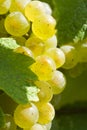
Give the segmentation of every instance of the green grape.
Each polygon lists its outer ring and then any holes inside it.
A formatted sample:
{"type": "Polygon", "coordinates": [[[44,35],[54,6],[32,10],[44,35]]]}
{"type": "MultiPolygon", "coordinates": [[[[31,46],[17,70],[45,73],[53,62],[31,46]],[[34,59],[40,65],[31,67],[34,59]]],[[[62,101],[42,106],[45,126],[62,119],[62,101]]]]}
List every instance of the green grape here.
{"type": "Polygon", "coordinates": [[[74,67],[74,65],[75,67],[78,62],[78,57],[77,52],[75,47],[71,45],[64,45],[62,46],[61,47],[61,48],[65,55],[65,62],[63,66],[62,67],[66,69],[70,69],[74,67]]]}
{"type": "Polygon", "coordinates": [[[44,102],[42,103],[47,102],[51,101],[51,100],[53,96],[51,85],[45,81],[36,81],[35,84],[40,90],[38,94],[39,100],[39,102],[44,102]]]}
{"type": "Polygon", "coordinates": [[[81,43],[77,49],[78,49],[78,52],[79,62],[87,62],[87,39],[82,43],[81,43]]]}
{"type": "Polygon", "coordinates": [[[5,28],[8,33],[14,36],[21,36],[25,34],[29,31],[30,27],[30,24],[21,12],[13,12],[11,13],[6,17],[5,22],[5,28]]]}
{"type": "Polygon", "coordinates": [[[32,23],[32,30],[35,35],[39,38],[43,40],[45,40],[53,36],[56,32],[55,28],[56,24],[56,20],[51,16],[47,14],[43,15],[41,15],[36,18],[38,19],[34,19],[36,20],[32,23]]]}
{"type": "Polygon", "coordinates": [[[37,19],[38,16],[43,14],[44,12],[45,14],[45,10],[43,4],[43,3],[37,0],[33,1],[30,2],[30,3],[26,5],[25,10],[25,15],[28,19],[29,21],[33,21],[37,19]]]}
{"type": "Polygon", "coordinates": [[[31,0],[15,0],[16,5],[19,10],[24,13],[24,10],[26,6],[31,0]]]}
{"type": "Polygon", "coordinates": [[[46,81],[51,79],[53,74],[53,71],[56,70],[56,66],[54,62],[50,57],[44,55],[40,55],[42,56],[38,56],[36,59],[36,62],[31,65],[30,67],[33,72],[38,76],[39,80],[43,80],[46,81]]]}
{"type": "Polygon", "coordinates": [[[56,35],[54,35],[48,39],[44,41],[45,46],[45,50],[48,50],[50,48],[56,48],[57,46],[57,39],[56,35]]]}
{"type": "Polygon", "coordinates": [[[11,0],[11,6],[10,6],[9,10],[10,14],[12,12],[20,11],[19,10],[17,7],[15,0],[11,0]]]}
{"type": "Polygon", "coordinates": [[[45,2],[42,2],[42,3],[44,7],[45,12],[50,15],[52,15],[52,10],[49,4],[45,2]]]}
{"type": "Polygon", "coordinates": [[[50,123],[43,125],[45,126],[47,130],[50,130],[52,125],[52,122],[48,122],[50,123]]]}
{"type": "Polygon", "coordinates": [[[27,129],[22,129],[25,130],[47,130],[46,127],[45,127],[42,125],[38,123],[34,124],[31,128],[27,129]]]}
{"type": "Polygon", "coordinates": [[[35,57],[39,56],[39,55],[43,54],[45,47],[45,46],[42,40],[38,38],[34,35],[32,36],[31,36],[26,40],[25,45],[27,47],[33,51],[31,52],[33,52],[35,57]]]}
{"type": "Polygon", "coordinates": [[[14,120],[17,125],[22,128],[29,128],[37,122],[39,117],[39,113],[37,107],[33,104],[29,104],[25,105],[18,105],[14,112],[14,120]]]}
{"type": "Polygon", "coordinates": [[[17,127],[14,121],[12,116],[9,114],[5,114],[5,122],[6,120],[5,127],[4,128],[0,128],[0,130],[16,130],[16,126],[17,127]]]}
{"type": "Polygon", "coordinates": [[[61,72],[57,70],[55,71],[54,71],[52,79],[47,82],[52,86],[53,94],[57,94],[61,93],[64,89],[66,84],[66,80],[64,74],[61,72]]]}
{"type": "Polygon", "coordinates": [[[39,111],[39,116],[38,123],[43,124],[44,125],[49,123],[53,120],[55,115],[55,111],[53,105],[50,103],[37,103],[36,105],[39,111]]]}
{"type": "Polygon", "coordinates": [[[33,52],[31,50],[24,46],[21,46],[19,47],[15,49],[14,48],[14,52],[23,54],[28,56],[34,58],[33,52]]]}
{"type": "Polygon", "coordinates": [[[45,53],[46,55],[51,57],[55,62],[56,64],[56,68],[58,68],[62,66],[65,62],[65,55],[63,51],[59,48],[52,48],[48,49],[45,53]]]}
{"type": "Polygon", "coordinates": [[[7,13],[9,9],[11,4],[11,0],[0,0],[0,15],[6,14],[7,13]]]}

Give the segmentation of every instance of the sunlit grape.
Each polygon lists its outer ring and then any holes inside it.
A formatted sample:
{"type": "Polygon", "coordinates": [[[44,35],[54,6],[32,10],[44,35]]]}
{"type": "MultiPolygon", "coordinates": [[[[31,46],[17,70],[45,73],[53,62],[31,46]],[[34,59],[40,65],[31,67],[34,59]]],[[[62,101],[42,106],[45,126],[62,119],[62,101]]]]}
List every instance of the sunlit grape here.
{"type": "Polygon", "coordinates": [[[52,48],[48,49],[45,53],[46,55],[51,57],[55,62],[56,64],[56,68],[58,68],[62,66],[65,62],[65,55],[63,51],[59,48],[52,48]]]}
{"type": "Polygon", "coordinates": [[[47,103],[41,104],[43,103],[40,103],[36,104],[36,105],[39,111],[39,118],[38,122],[41,124],[47,124],[51,122],[54,118],[55,114],[55,111],[53,105],[51,103],[47,103]]]}
{"type": "Polygon", "coordinates": [[[35,20],[32,25],[32,30],[35,35],[39,38],[43,40],[45,40],[53,36],[56,32],[55,28],[56,24],[56,20],[51,16],[46,14],[45,15],[41,16],[43,15],[40,16],[36,19],[35,20]]]}
{"type": "Polygon", "coordinates": [[[36,59],[36,62],[31,65],[30,67],[33,72],[38,76],[39,80],[45,80],[46,81],[51,79],[53,74],[53,71],[56,70],[56,66],[53,60],[47,56],[41,55],[42,56],[38,56],[36,59]]]}
{"type": "Polygon", "coordinates": [[[39,101],[42,102],[47,102],[51,101],[51,100],[53,96],[51,85],[45,81],[36,81],[35,84],[40,90],[38,94],[39,97],[39,101]]]}
{"type": "Polygon", "coordinates": [[[11,0],[0,0],[0,15],[2,15],[8,12],[9,9],[11,4],[11,0]]]}
{"type": "Polygon", "coordinates": [[[52,86],[53,94],[57,94],[61,93],[64,89],[66,84],[66,80],[64,74],[61,72],[57,70],[55,71],[54,71],[52,79],[48,81],[51,86],[52,86]]]}
{"type": "Polygon", "coordinates": [[[38,16],[43,14],[44,12],[45,14],[45,10],[43,5],[42,2],[41,2],[37,0],[33,1],[29,2],[30,3],[26,5],[25,10],[25,16],[31,21],[32,21],[36,20],[38,16]]]}
{"type": "Polygon", "coordinates": [[[32,52],[33,52],[35,57],[39,56],[39,55],[43,54],[45,47],[45,46],[42,40],[38,38],[34,35],[30,37],[29,37],[25,43],[25,46],[32,50],[32,52]]]}
{"type": "Polygon", "coordinates": [[[74,67],[78,62],[78,57],[77,52],[75,47],[71,45],[64,45],[62,46],[61,47],[61,48],[65,55],[65,62],[63,66],[62,67],[66,69],[70,69],[74,67]]]}
{"type": "Polygon", "coordinates": [[[13,12],[11,13],[6,17],[5,22],[5,28],[8,33],[14,36],[21,36],[25,34],[29,31],[30,27],[30,24],[21,12],[13,12]]]}
{"type": "Polygon", "coordinates": [[[27,105],[18,105],[14,113],[14,118],[15,122],[19,127],[24,128],[29,128],[33,125],[38,121],[39,115],[37,107],[33,104],[29,104],[27,105]]]}

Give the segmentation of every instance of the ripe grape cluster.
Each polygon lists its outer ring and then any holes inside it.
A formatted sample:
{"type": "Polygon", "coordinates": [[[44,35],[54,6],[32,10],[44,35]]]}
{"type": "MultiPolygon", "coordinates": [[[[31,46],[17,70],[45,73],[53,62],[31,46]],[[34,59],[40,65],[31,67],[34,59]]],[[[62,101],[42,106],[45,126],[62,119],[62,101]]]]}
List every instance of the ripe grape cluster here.
{"type": "MultiPolygon", "coordinates": [[[[6,37],[6,36],[14,38],[20,46],[13,51],[16,53],[21,53],[28,56],[33,58],[35,61],[29,68],[37,75],[38,79],[38,80],[33,83],[38,87],[39,91],[38,93],[39,101],[37,102],[32,102],[28,104],[23,105],[19,104],[15,110],[14,113],[13,117],[16,125],[24,130],[50,130],[51,128],[52,121],[55,115],[55,111],[53,106],[51,102],[53,95],[61,93],[64,89],[66,84],[66,80],[64,74],[59,70],[58,69],[63,66],[63,65],[67,67],[69,64],[73,66],[74,66],[76,61],[73,61],[72,58],[76,56],[71,54],[73,53],[71,53],[65,57],[65,53],[68,46],[59,48],[57,46],[56,27],[56,21],[54,17],[52,15],[52,10],[50,6],[47,3],[36,0],[33,1],[29,0],[1,0],[0,3],[0,13],[1,17],[2,15],[4,16],[1,21],[3,24],[4,34],[2,35],[6,37]],[[67,56],[68,58],[67,62],[64,61],[67,56]]],[[[74,47],[69,47],[70,50],[74,51],[74,47]]],[[[9,128],[9,130],[12,129],[13,128],[9,128]]]]}

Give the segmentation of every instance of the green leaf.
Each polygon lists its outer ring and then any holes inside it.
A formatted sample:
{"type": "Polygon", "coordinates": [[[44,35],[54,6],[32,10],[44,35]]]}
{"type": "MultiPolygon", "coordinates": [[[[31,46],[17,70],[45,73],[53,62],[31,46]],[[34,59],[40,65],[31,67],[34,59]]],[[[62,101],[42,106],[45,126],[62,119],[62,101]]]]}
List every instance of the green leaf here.
{"type": "MultiPolygon", "coordinates": [[[[60,45],[66,43],[73,41],[73,39],[77,36],[78,38],[78,34],[81,29],[86,22],[87,20],[87,0],[53,0],[54,7],[54,11],[53,13],[57,21],[57,27],[58,31],[57,36],[58,34],[58,40],[60,44],[60,45]]],[[[86,31],[87,33],[87,31],[83,29],[83,30],[80,35],[83,35],[84,32],[84,36],[86,35],[87,37],[86,31]]]]}
{"type": "Polygon", "coordinates": [[[37,76],[29,69],[29,67],[33,62],[34,64],[34,60],[30,57],[26,56],[22,54],[15,53],[12,49],[16,47],[17,47],[17,46],[14,41],[15,40],[9,39],[0,39],[0,89],[4,91],[7,94],[14,100],[18,103],[23,104],[25,104],[32,100],[33,101],[34,101],[38,100],[37,93],[38,93],[38,89],[35,87],[33,87],[33,81],[36,80],[37,80],[37,76]],[[31,87],[30,89],[28,88],[31,87]]]}
{"type": "Polygon", "coordinates": [[[4,114],[1,108],[0,109],[0,128],[4,127],[5,123],[4,114]]]}

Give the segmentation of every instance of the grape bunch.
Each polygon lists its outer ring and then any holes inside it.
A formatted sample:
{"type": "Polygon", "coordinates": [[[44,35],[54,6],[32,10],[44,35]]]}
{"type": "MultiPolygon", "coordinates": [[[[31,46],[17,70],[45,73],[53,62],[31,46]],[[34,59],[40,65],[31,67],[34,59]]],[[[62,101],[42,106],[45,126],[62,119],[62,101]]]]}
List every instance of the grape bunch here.
{"type": "MultiPolygon", "coordinates": [[[[5,17],[1,20],[1,21],[3,25],[4,32],[3,37],[11,37],[15,39],[20,46],[18,48],[14,49],[14,53],[20,53],[27,56],[31,57],[36,61],[28,68],[37,75],[38,79],[37,81],[34,81],[35,87],[36,85],[39,90],[38,94],[39,100],[40,101],[34,102],[29,102],[29,104],[24,104],[26,105],[20,104],[18,105],[15,110],[13,116],[14,121],[17,126],[18,127],[24,130],[49,130],[51,129],[52,121],[53,120],[55,115],[55,111],[53,105],[52,106],[51,101],[53,97],[53,95],[60,94],[64,89],[66,84],[66,80],[64,74],[58,69],[65,66],[67,67],[68,65],[73,66],[77,63],[77,58],[74,62],[72,59],[77,55],[72,55],[72,53],[68,55],[65,55],[66,50],[70,50],[75,51],[74,47],[70,47],[67,49],[67,47],[68,46],[59,48],[56,34],[57,30],[56,29],[56,21],[52,14],[52,10],[50,6],[46,3],[38,0],[30,1],[32,0],[1,0],[0,3],[0,15],[5,17]],[[64,62],[66,58],[67,62],[64,62]],[[67,59],[66,57],[68,57],[68,61],[67,59]]],[[[8,128],[8,130],[12,130],[12,126],[11,128],[8,128]]],[[[14,126],[14,130],[16,129],[14,126]]]]}

